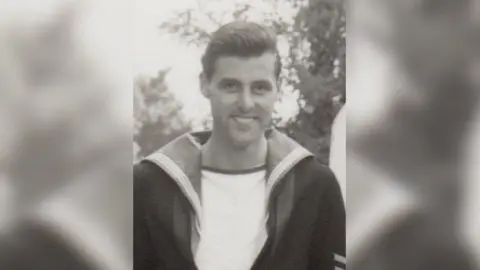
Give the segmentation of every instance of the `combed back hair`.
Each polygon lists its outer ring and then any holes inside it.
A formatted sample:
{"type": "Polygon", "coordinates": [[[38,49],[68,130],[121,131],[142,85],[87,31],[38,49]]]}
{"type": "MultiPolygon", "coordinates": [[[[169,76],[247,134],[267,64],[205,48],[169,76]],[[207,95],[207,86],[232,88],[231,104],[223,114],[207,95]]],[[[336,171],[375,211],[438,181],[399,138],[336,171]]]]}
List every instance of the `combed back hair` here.
{"type": "Polygon", "coordinates": [[[281,63],[279,54],[277,48],[277,40],[275,32],[271,28],[251,22],[236,21],[222,26],[215,32],[212,35],[205,52],[201,60],[204,74],[209,81],[214,71],[215,64],[217,59],[223,56],[250,57],[256,57],[268,52],[276,54],[275,75],[278,80],[281,69],[281,63]]]}

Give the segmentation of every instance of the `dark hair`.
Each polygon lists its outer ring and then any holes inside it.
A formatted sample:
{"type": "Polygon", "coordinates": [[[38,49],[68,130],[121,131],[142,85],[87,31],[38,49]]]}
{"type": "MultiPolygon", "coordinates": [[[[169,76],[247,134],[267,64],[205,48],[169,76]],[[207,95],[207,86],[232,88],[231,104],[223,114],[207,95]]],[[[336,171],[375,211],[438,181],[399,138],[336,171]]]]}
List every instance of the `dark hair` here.
{"type": "Polygon", "coordinates": [[[222,56],[229,56],[248,57],[259,56],[266,52],[270,52],[275,53],[276,57],[275,70],[275,75],[278,79],[281,69],[281,62],[277,47],[277,41],[275,32],[270,28],[251,22],[236,21],[222,26],[212,34],[211,39],[201,60],[204,74],[206,75],[207,79],[211,79],[213,73],[216,60],[222,56]]]}

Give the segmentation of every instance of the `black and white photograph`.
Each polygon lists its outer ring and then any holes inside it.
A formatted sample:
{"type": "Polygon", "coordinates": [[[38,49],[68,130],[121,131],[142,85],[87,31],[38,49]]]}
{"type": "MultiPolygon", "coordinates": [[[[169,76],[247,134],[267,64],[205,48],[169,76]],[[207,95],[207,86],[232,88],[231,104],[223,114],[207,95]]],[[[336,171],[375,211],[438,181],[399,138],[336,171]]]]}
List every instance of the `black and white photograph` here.
{"type": "Polygon", "coordinates": [[[152,1],[136,2],[143,16],[137,18],[144,28],[135,33],[135,58],[138,74],[135,78],[135,118],[134,153],[137,160],[134,169],[134,269],[194,269],[205,270],[292,269],[346,269],[345,242],[345,184],[344,164],[345,118],[335,118],[346,102],[345,90],[346,22],[344,1],[214,1],[196,0],[171,3],[152,1]],[[329,162],[335,165],[336,174],[329,166],[329,162]],[[332,136],[335,146],[330,152],[332,136]]]}
{"type": "Polygon", "coordinates": [[[175,0],[17,0],[0,2],[0,270],[346,270],[365,270],[475,270],[480,268],[480,38],[480,0],[399,0],[175,0]]]}

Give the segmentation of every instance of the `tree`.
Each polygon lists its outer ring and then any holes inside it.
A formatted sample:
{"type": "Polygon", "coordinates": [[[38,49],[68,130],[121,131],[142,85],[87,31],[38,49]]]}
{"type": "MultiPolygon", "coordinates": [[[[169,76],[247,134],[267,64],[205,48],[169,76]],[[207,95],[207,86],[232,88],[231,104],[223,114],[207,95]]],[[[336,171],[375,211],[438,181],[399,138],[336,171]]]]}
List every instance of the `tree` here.
{"type": "Polygon", "coordinates": [[[167,87],[165,83],[165,79],[169,70],[160,70],[155,78],[150,78],[140,77],[136,79],[134,89],[134,116],[135,120],[134,127],[134,153],[136,158],[142,157],[151,153],[167,143],[174,138],[183,133],[189,130],[189,125],[181,112],[181,106],[167,87]]]}
{"type": "MultiPolygon", "coordinates": [[[[331,130],[333,120],[346,98],[345,93],[345,65],[346,47],[345,36],[346,30],[345,1],[319,0],[309,0],[308,4],[302,6],[296,15],[294,27],[301,38],[295,39],[296,43],[306,43],[310,45],[307,57],[299,57],[295,52],[290,54],[294,62],[294,67],[298,76],[298,81],[295,85],[299,92],[299,112],[295,118],[290,120],[286,127],[288,134],[312,151],[322,163],[328,164],[331,130]]],[[[300,47],[296,44],[292,49],[300,47]]]]}
{"type": "MultiPolygon", "coordinates": [[[[196,6],[185,10],[175,14],[159,26],[161,32],[188,44],[203,47],[207,44],[211,33],[222,25],[232,21],[241,20],[253,21],[264,24],[271,27],[277,32],[279,39],[284,41],[289,45],[296,34],[293,27],[294,23],[294,13],[298,8],[294,7],[291,3],[277,0],[264,0],[259,2],[258,5],[253,5],[248,1],[244,0],[226,1],[220,1],[215,4],[225,4],[220,8],[214,7],[209,0],[196,0],[196,6]],[[291,10],[286,14],[280,13],[282,9],[291,10]]],[[[295,80],[295,72],[292,68],[292,62],[288,51],[285,55],[281,52],[283,68],[281,74],[281,84],[285,89],[288,85],[292,85],[295,80]]],[[[297,48],[289,51],[303,51],[297,48]]]]}

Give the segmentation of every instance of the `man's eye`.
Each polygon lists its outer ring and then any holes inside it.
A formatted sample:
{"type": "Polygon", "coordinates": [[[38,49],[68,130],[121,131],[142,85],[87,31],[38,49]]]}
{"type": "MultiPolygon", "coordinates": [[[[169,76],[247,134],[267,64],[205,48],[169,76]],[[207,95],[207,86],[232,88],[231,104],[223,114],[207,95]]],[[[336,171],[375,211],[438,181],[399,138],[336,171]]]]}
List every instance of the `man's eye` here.
{"type": "Polygon", "coordinates": [[[238,89],[238,85],[232,82],[226,82],[228,83],[224,83],[222,86],[223,89],[230,92],[236,91],[238,89]]]}
{"type": "Polygon", "coordinates": [[[257,92],[261,93],[266,92],[270,90],[270,87],[266,85],[258,85],[253,88],[255,92],[257,92]]]}

